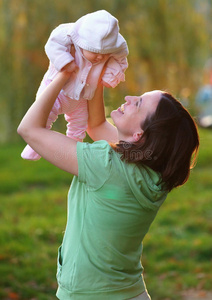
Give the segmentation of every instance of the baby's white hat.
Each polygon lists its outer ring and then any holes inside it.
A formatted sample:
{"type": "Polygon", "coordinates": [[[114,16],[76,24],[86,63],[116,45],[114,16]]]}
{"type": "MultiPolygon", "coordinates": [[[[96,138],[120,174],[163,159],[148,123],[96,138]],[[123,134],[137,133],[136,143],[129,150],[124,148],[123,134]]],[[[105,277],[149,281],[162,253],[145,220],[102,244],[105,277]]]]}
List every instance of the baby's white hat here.
{"type": "Polygon", "coordinates": [[[87,14],[82,17],[75,22],[70,33],[73,42],[77,44],[79,47],[92,52],[104,54],[111,53],[115,52],[119,50],[124,49],[128,52],[127,44],[123,36],[119,33],[119,29],[118,20],[105,10],[100,10],[95,12],[87,14]]]}

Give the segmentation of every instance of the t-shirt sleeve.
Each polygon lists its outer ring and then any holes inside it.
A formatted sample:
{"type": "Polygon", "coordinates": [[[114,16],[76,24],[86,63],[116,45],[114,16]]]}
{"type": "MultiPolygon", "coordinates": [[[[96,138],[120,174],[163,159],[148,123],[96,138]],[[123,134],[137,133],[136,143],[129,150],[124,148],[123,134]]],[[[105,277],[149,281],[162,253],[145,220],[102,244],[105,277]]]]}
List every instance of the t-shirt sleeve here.
{"type": "Polygon", "coordinates": [[[110,176],[112,161],[111,162],[112,153],[112,149],[109,144],[105,141],[98,141],[91,144],[89,143],[84,143],[78,142],[77,145],[78,172],[78,178],[79,182],[86,183],[88,190],[96,190],[100,188],[106,181],[110,176]]]}

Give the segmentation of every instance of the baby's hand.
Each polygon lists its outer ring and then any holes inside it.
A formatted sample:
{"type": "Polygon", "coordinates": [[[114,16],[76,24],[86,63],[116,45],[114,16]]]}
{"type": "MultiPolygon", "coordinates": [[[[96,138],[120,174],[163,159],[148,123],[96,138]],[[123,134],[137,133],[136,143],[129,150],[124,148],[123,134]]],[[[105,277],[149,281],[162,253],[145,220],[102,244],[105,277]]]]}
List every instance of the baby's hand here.
{"type": "Polygon", "coordinates": [[[74,62],[76,61],[73,61],[69,63],[63,67],[61,71],[66,71],[70,73],[73,73],[71,72],[77,71],[78,67],[76,63],[74,62]]]}

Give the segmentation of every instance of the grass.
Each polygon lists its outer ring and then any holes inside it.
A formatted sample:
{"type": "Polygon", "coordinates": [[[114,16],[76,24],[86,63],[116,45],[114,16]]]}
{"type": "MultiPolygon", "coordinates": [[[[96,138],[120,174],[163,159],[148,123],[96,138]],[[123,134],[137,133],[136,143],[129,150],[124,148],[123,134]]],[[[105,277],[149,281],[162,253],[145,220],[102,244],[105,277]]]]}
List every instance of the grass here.
{"type": "Polygon", "coordinates": [[[0,178],[1,182],[0,191],[1,202],[0,207],[0,226],[1,230],[0,237],[0,299],[55,299],[56,281],[55,277],[56,271],[56,263],[57,249],[61,243],[66,221],[66,200],[67,194],[72,178],[70,174],[63,172],[52,166],[43,159],[37,162],[28,162],[21,159],[19,155],[24,145],[9,145],[1,147],[0,154],[0,159],[1,171],[0,178]]]}
{"type": "MultiPolygon", "coordinates": [[[[21,159],[20,154],[24,144],[2,145],[0,151],[1,179],[0,192],[0,276],[0,299],[41,300],[56,299],[55,294],[57,286],[55,275],[56,269],[57,250],[62,240],[66,222],[66,199],[72,176],[59,170],[43,160],[36,162],[28,162],[21,159]]],[[[167,299],[181,299],[182,291],[193,289],[199,289],[210,290],[212,285],[211,263],[212,259],[212,206],[211,202],[212,194],[212,131],[200,129],[201,144],[198,164],[192,172],[190,179],[184,186],[171,192],[167,200],[164,204],[144,241],[144,251],[142,259],[145,270],[144,275],[149,292],[154,300],[167,299]]]]}

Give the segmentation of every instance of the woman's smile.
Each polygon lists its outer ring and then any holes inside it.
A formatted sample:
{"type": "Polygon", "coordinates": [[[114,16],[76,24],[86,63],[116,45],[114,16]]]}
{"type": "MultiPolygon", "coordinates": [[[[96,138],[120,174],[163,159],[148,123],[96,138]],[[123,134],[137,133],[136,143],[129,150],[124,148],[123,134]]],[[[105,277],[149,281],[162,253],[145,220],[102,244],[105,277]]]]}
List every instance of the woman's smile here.
{"type": "Polygon", "coordinates": [[[125,108],[123,103],[120,108],[121,111],[124,115],[124,108],[125,108]]]}

